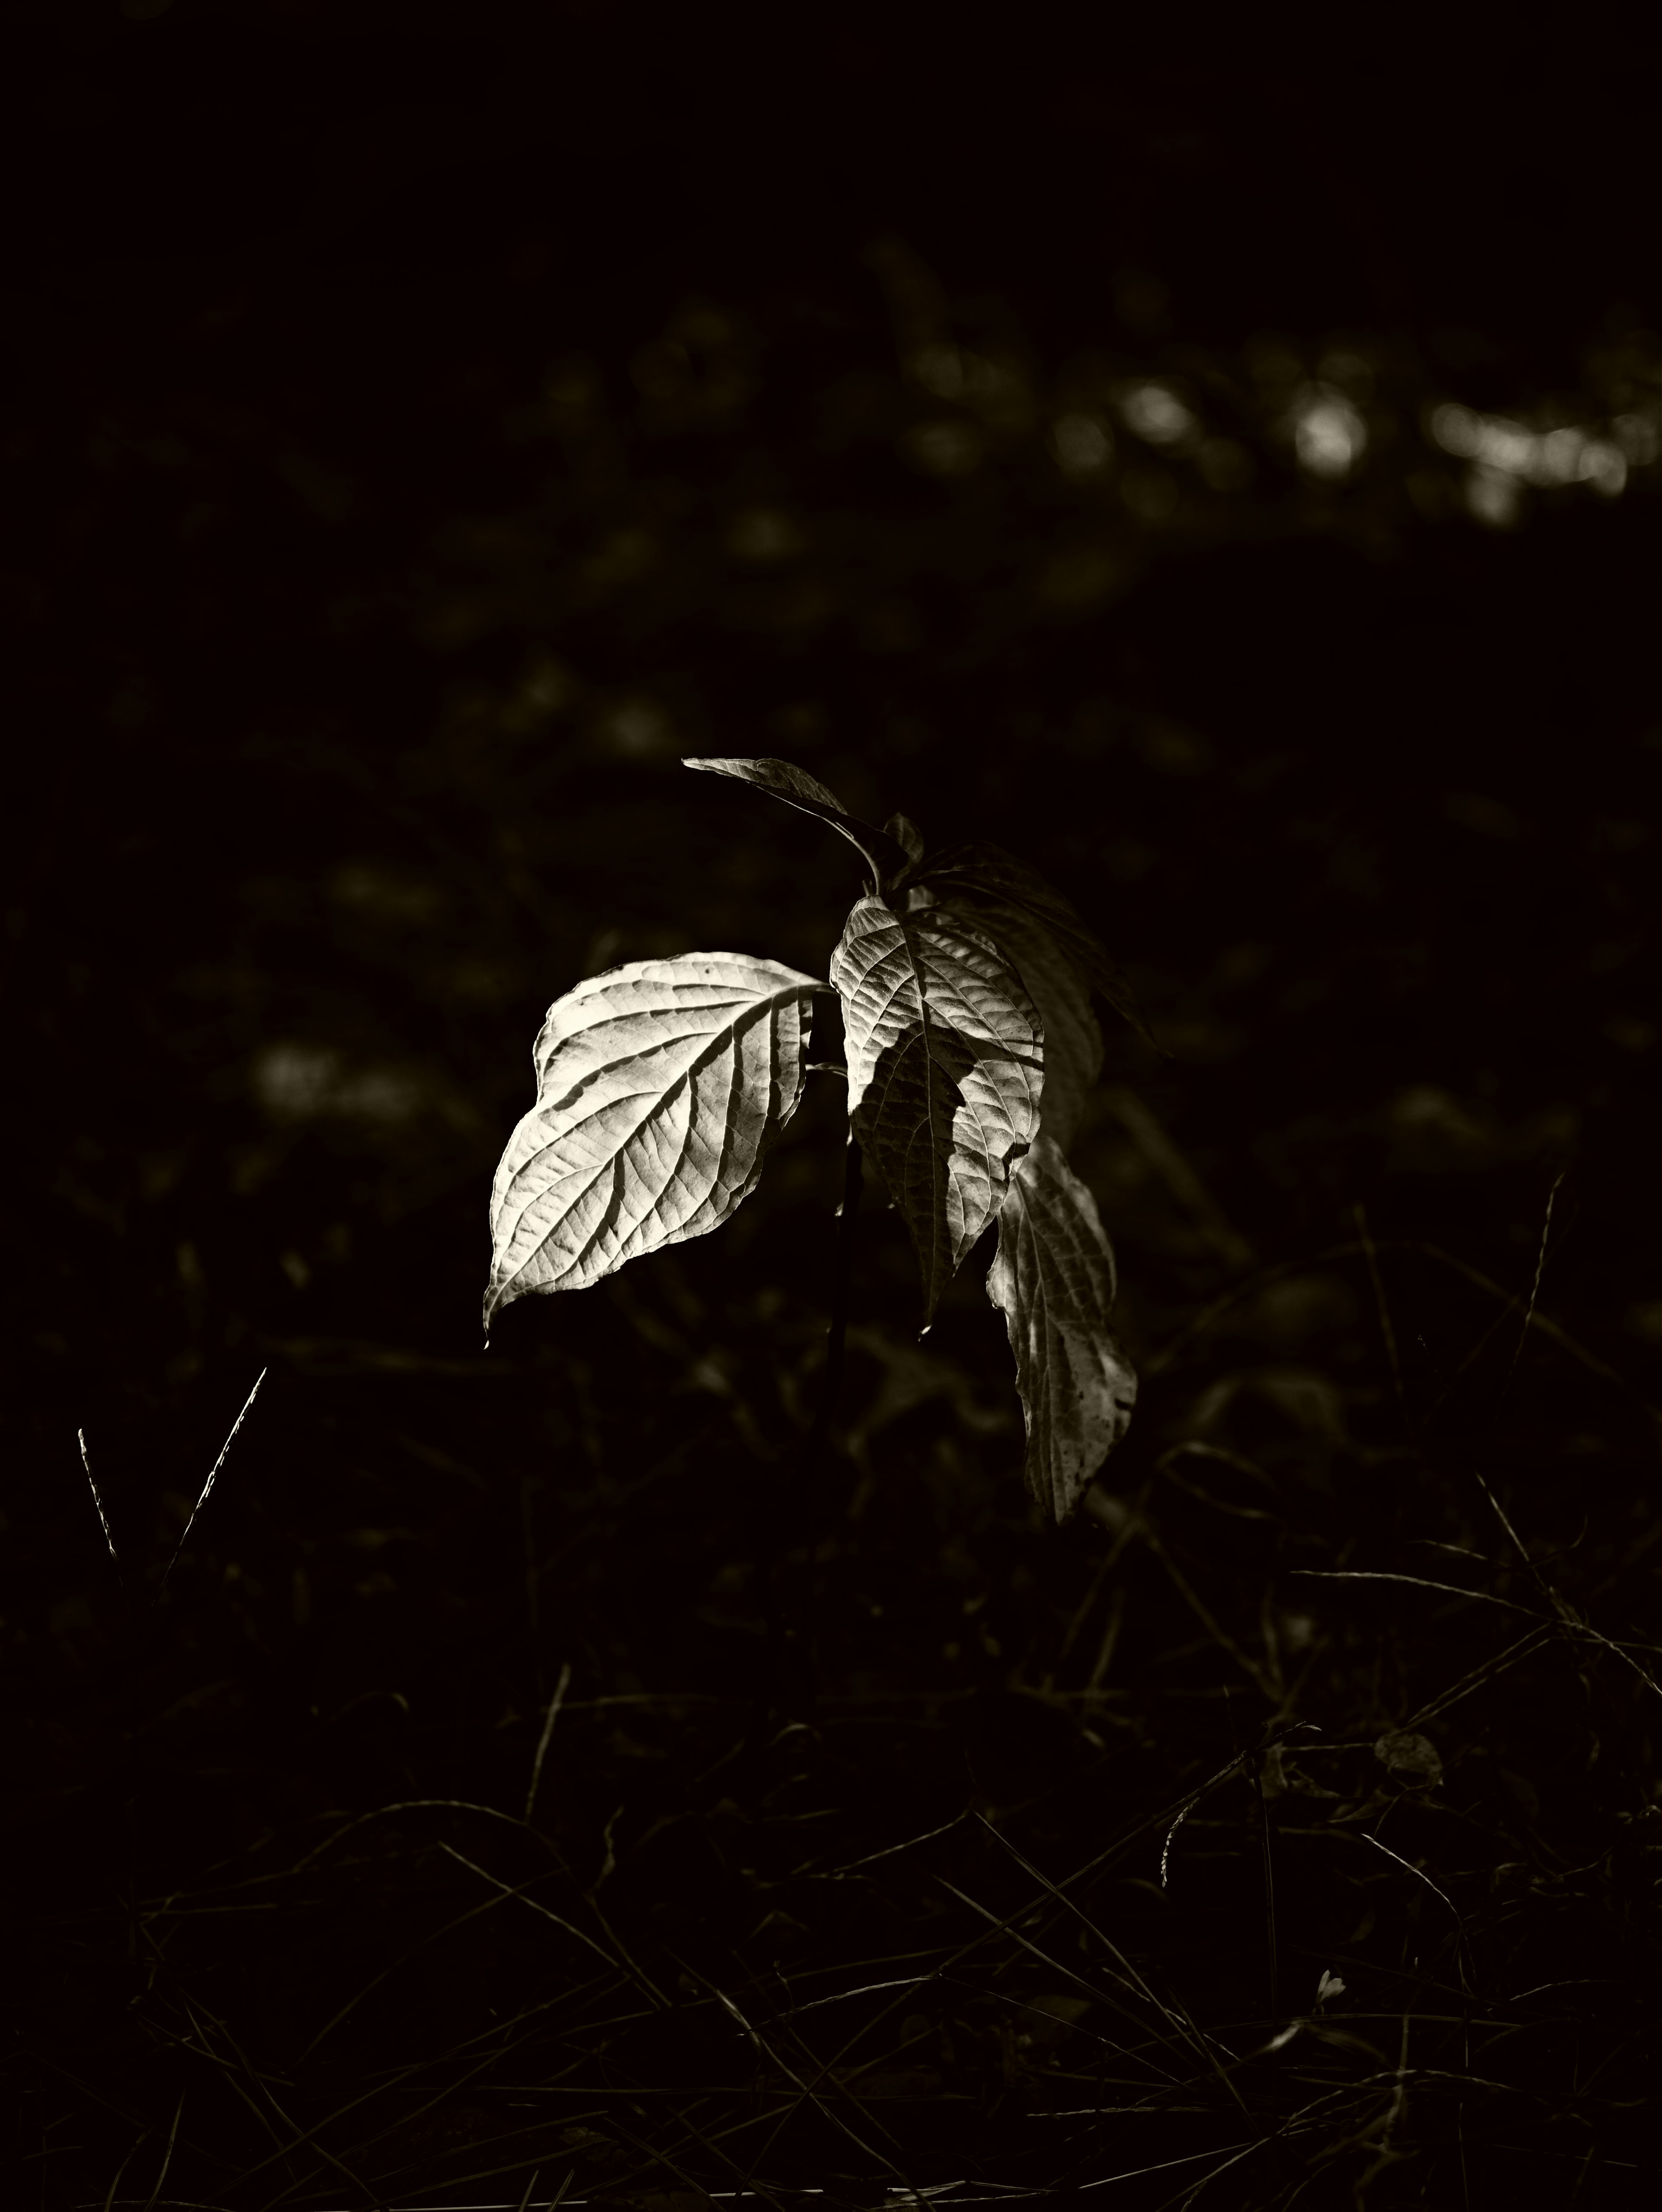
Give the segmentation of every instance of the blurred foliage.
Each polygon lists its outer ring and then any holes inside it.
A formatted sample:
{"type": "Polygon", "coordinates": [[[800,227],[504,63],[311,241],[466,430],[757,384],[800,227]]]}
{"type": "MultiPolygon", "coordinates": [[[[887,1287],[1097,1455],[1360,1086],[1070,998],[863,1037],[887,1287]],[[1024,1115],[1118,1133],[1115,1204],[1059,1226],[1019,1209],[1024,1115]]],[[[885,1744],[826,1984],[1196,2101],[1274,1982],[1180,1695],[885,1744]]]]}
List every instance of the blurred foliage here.
{"type": "MultiPolygon", "coordinates": [[[[1644,135],[1496,75],[1493,111],[1422,83],[1413,133],[1389,59],[1365,97],[1220,47],[1178,67],[1128,33],[1124,50],[996,58],[924,26],[826,28],[810,87],[771,40],[637,8],[401,9],[177,1],[19,13],[0,599],[8,628],[6,1702],[19,1940],[17,2075],[31,2158],[81,2106],[59,2071],[79,2052],[103,2113],[76,2186],[103,2190],[190,2083],[188,1999],[283,2069],[326,2009],[275,1958],[132,1900],[170,1898],[245,1850],[285,1871],[346,1814],[407,1795],[477,1798],[518,1814],[539,1723],[569,1661],[571,1706],[553,1738],[545,1834],[592,1886],[618,1838],[701,1837],[673,1877],[619,1854],[623,1935],[758,1988],[800,1942],[804,1972],[904,1948],[923,1922],[898,1887],[845,1923],[803,1900],[798,1817],[835,1814],[836,1850],[886,1849],[974,1800],[1056,1876],[1209,1774],[1278,1711],[1318,1720],[1340,1753],[1288,1757],[1311,1824],[1369,1818],[1400,1790],[1392,1849],[1495,1887],[1485,1990],[1571,1977],[1621,1985],[1604,2011],[1612,2110],[1638,2091],[1655,1724],[1621,1658],[1565,1638],[1457,1724],[1425,1721],[1454,1809],[1434,1816],[1372,1748],[1502,1648],[1511,1622],[1386,1586],[1291,1580],[1294,1565],[1464,1577],[1428,1544],[1481,1553],[1493,1596],[1545,1605],[1470,1485],[1475,1464],[1607,1634],[1655,1638],[1655,1417],[1659,1346],[1654,896],[1662,321],[1635,246],[1644,135]],[[475,1335],[490,1167],[530,1092],[529,1047],[546,1004],[582,973],[629,957],[712,945],[823,969],[858,865],[808,821],[684,774],[680,753],[782,754],[865,812],[997,838],[1055,879],[1124,961],[1170,1058],[1122,1034],[1075,1152],[1120,1260],[1144,1402],[1102,1515],[1045,1536],[1020,1493],[1019,1413],[973,1267],[920,1350],[898,1224],[861,1223],[844,1453],[821,1504],[822,1735],[740,1757],[764,1618],[758,1555],[808,1414],[823,1327],[842,1100],[818,1091],[722,1238],[658,1256],[593,1300],[528,1302],[487,1358],[475,1335]],[[160,1571],[238,1407],[272,1368],[166,1605],[129,1620],[78,1466],[82,1426],[131,1587],[160,1571]]],[[[1156,1838],[1111,1902],[1137,1956],[1238,2022],[1260,2001],[1257,1858],[1231,1830],[1203,1914],[1162,1934],[1156,1838]]],[[[1336,1971],[1397,2013],[1431,1954],[1401,1869],[1310,1880],[1283,1934],[1300,1988],[1336,1971]]],[[[364,1976],[472,1894],[420,1830],[309,1899],[318,1974],[364,1976]]],[[[994,2116],[989,2172],[1032,2089],[1033,2051],[978,1996],[897,2039],[994,2116]]],[[[484,2032],[521,1965],[511,1946],[456,1965],[454,2039],[484,2032]]],[[[379,2065],[383,2021],[307,2081],[307,2125],[379,2065]]],[[[1515,2078],[1571,2106],[1554,2057],[1591,2032],[1556,2013],[1515,2078]]]]}

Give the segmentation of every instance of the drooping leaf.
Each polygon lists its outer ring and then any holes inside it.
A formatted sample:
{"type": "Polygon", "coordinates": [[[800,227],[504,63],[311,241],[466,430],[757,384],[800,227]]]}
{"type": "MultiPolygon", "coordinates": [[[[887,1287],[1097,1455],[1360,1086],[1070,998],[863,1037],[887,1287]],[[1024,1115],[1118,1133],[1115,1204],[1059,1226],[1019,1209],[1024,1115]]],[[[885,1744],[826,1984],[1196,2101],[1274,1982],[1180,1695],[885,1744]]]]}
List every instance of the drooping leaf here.
{"type": "Polygon", "coordinates": [[[855,904],[832,960],[831,978],[843,1000],[850,1113],[856,1135],[909,1223],[922,1271],[927,1325],[946,1285],[1002,1203],[1010,1172],[1037,1133],[1043,1073],[1043,1023],[1017,972],[990,939],[962,915],[940,907],[899,915],[876,898],[855,904]]]}
{"type": "Polygon", "coordinates": [[[1093,1010],[1091,987],[1052,932],[1027,909],[1003,901],[977,901],[941,898],[926,883],[908,892],[908,910],[919,911],[932,902],[959,914],[993,940],[1017,970],[1040,1013],[1044,1037],[1041,1126],[1066,1151],[1077,1128],[1086,1095],[1100,1073],[1104,1054],[1102,1031],[1093,1010]]]}
{"type": "Polygon", "coordinates": [[[1148,1043],[1157,1044],[1123,974],[1070,902],[1033,868],[991,842],[979,841],[952,848],[926,865],[912,880],[930,886],[940,897],[970,901],[995,908],[1001,905],[1026,914],[1047,927],[1091,989],[1101,994],[1148,1043]]]}
{"type": "Polygon", "coordinates": [[[1112,1253],[1090,1190],[1073,1174],[1053,1137],[1043,1131],[1013,1174],[998,1218],[998,1248],[987,1282],[988,1296],[1005,1315],[1027,1431],[1024,1474],[1030,1492],[1062,1522],[1070,1513],[1129,1425],[1136,1396],[1136,1376],[1109,1324],[1117,1285],[1112,1253]]]}
{"type": "Polygon", "coordinates": [[[769,960],[727,953],[693,953],[629,963],[580,983],[551,1007],[535,1048],[539,1100],[514,1131],[497,1169],[491,1200],[493,1261],[484,1308],[485,1328],[502,1306],[528,1294],[585,1287],[643,1253],[707,1232],[728,1218],[757,1184],[764,1152],[799,1105],[806,1069],[807,1010],[818,981],[769,960]]]}
{"type": "Polygon", "coordinates": [[[831,824],[860,849],[873,870],[875,889],[880,891],[895,883],[911,864],[908,850],[891,835],[850,814],[828,788],[795,764],[776,758],[744,759],[707,757],[684,757],[682,764],[694,769],[728,776],[752,785],[831,824]]]}

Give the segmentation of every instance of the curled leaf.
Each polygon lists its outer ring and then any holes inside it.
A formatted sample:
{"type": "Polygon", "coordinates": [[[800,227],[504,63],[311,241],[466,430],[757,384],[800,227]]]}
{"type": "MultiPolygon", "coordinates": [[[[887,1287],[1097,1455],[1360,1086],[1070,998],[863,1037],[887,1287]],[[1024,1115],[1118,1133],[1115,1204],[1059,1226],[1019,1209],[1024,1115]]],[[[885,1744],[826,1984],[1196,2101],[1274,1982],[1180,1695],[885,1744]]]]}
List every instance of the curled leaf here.
{"type": "Polygon", "coordinates": [[[894,836],[850,814],[829,788],[794,763],[775,758],[734,758],[686,756],[681,764],[694,769],[717,774],[747,782],[831,824],[860,849],[873,870],[874,886],[879,891],[896,882],[911,864],[910,852],[894,836]]]}
{"type": "Polygon", "coordinates": [[[1043,1131],[1014,1172],[998,1218],[998,1249],[987,1280],[988,1297],[1005,1314],[1027,1431],[1024,1474],[1029,1491],[1062,1522],[1074,1510],[1092,1478],[1128,1429],[1136,1395],[1136,1374],[1108,1325],[1117,1287],[1113,1256],[1091,1192],[1072,1172],[1053,1136],[1043,1131]]]}
{"type": "Polygon", "coordinates": [[[914,881],[929,885],[939,898],[971,902],[994,917],[1001,908],[1028,917],[1044,926],[1090,989],[1099,993],[1149,1044],[1156,1042],[1122,971],[1071,902],[1036,870],[992,842],[979,841],[952,848],[925,866],[914,881]]]}
{"type": "Polygon", "coordinates": [[[818,981],[772,961],[728,953],[689,953],[671,958],[632,962],[582,981],[551,1007],[535,1048],[539,1100],[514,1130],[496,1171],[491,1199],[493,1263],[484,1310],[486,1329],[500,1308],[527,1294],[585,1287],[643,1253],[707,1232],[726,1220],[756,1186],[764,1152],[798,1107],[805,1077],[808,1007],[818,981]]]}
{"type": "Polygon", "coordinates": [[[941,907],[898,915],[878,899],[868,897],[854,907],[831,963],[831,978],[843,1000],[851,1115],[856,1135],[908,1222],[922,1268],[926,1325],[946,1285],[1003,1202],[1010,1173],[1038,1132],[1044,1045],[1042,1021],[1018,974],[991,939],[962,916],[941,907]]]}

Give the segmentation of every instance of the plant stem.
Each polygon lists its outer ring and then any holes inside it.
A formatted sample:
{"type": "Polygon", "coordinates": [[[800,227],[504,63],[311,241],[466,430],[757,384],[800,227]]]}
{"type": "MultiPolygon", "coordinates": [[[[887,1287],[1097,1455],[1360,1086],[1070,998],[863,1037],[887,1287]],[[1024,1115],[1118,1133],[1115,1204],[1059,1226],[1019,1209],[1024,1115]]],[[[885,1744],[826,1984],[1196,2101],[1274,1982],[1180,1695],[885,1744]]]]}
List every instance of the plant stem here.
{"type": "Polygon", "coordinates": [[[843,1196],[837,1211],[837,1230],[833,1262],[831,1307],[826,1347],[826,1361],[819,1400],[805,1449],[803,1475],[811,1478],[822,1458],[840,1400],[844,1365],[853,1226],[862,1189],[862,1153],[851,1126],[846,1143],[843,1196]]]}
{"type": "Polygon", "coordinates": [[[838,1206],[825,1370],[816,1412],[802,1452],[796,1494],[806,1553],[805,1575],[795,1619],[784,1624],[786,1638],[797,1648],[805,1697],[812,1702],[817,1674],[813,1647],[818,1545],[820,1534],[825,1468],[829,1455],[831,1434],[839,1409],[844,1368],[854,1224],[862,1189],[863,1164],[861,1146],[851,1125],[847,1132],[843,1198],[838,1206]]]}
{"type": "Polygon", "coordinates": [[[813,1656],[814,1594],[820,1519],[820,1481],[840,1401],[845,1360],[852,1241],[863,1180],[861,1147],[850,1127],[847,1137],[843,1198],[837,1210],[825,1364],[817,1405],[800,1457],[794,1494],[781,1500],[772,1520],[773,1534],[763,1567],[770,1662],[757,1722],[758,1739],[784,1687],[787,1665],[794,1679],[786,1694],[804,1706],[813,1706],[817,1671],[813,1656]],[[788,1548],[785,1531],[794,1523],[802,1533],[806,1558],[805,1575],[795,1607],[785,1607],[779,1587],[782,1553],[788,1548]]]}

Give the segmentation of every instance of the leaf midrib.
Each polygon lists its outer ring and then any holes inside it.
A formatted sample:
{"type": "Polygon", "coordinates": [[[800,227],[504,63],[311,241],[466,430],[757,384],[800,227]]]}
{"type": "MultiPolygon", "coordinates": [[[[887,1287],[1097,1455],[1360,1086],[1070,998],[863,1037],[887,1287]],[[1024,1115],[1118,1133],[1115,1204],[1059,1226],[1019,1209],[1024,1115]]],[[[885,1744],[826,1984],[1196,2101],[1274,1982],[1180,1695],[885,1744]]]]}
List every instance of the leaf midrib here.
{"type": "MultiPolygon", "coordinates": [[[[782,989],[745,1004],[731,1020],[712,1032],[706,1044],[680,1072],[668,1087],[656,1094],[656,1104],[642,1115],[623,1144],[590,1173],[575,1196],[564,1208],[563,1218],[567,1218],[585,1201],[608,1170],[614,1177],[613,1197],[594,1231],[585,1239],[563,1273],[577,1273],[622,1209],[622,1179],[625,1151],[651,1121],[662,1115],[721,1051],[731,1049],[749,1027],[767,1015],[770,1042],[770,1109],[764,1119],[764,1133],[758,1146],[758,1160],[778,1118],[772,1107],[777,1087],[777,1055],[773,1015],[783,1006],[798,1002],[807,991],[782,989]]],[[[710,1192],[700,1203],[706,1206],[719,1188],[731,1155],[736,1120],[729,1109],[742,1054],[734,1050],[728,1111],[722,1118],[722,1146],[710,1192]]],[[[560,1101],[543,1110],[559,1112],[591,1082],[645,1054],[630,1054],[593,1072],[560,1101]]],[[[551,1137],[514,1170],[516,1182],[554,1145],[594,1119],[593,1114],[551,1137]]],[[[691,1114],[673,1166],[664,1180],[664,1188],[676,1179],[685,1160],[693,1118],[691,1114]]],[[[503,1279],[503,1287],[517,1280],[547,1243],[544,1238],[524,1263],[503,1279]]],[[[514,1234],[517,1233],[531,1200],[515,1214],[514,1234]]]]}

